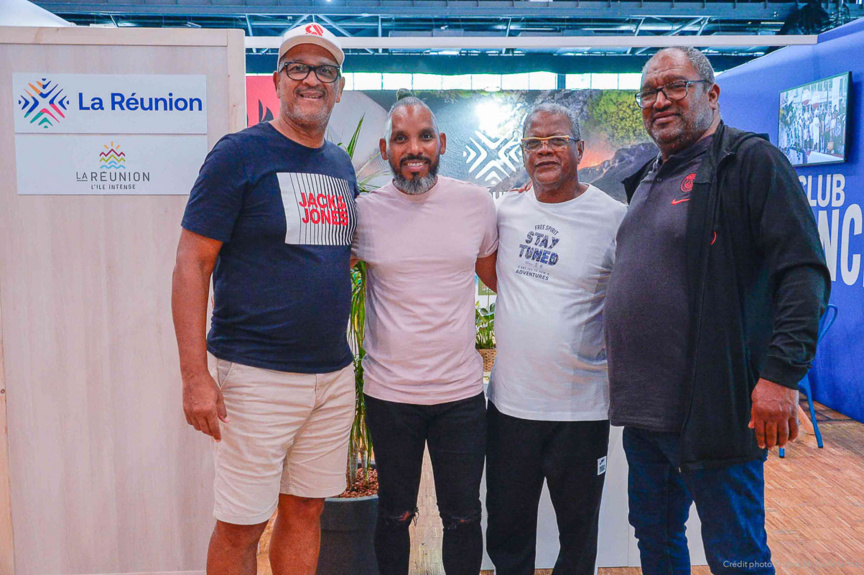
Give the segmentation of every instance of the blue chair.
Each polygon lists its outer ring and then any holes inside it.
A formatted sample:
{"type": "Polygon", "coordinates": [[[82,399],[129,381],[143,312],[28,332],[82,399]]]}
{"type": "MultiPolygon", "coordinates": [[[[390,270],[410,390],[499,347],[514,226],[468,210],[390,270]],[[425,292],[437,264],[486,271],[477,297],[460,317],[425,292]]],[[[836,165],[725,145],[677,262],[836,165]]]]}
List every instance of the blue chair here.
{"type": "MultiPolygon", "coordinates": [[[[821,434],[819,430],[812,398],[812,388],[810,382],[809,373],[798,383],[798,388],[799,392],[804,393],[808,399],[810,415],[818,445],[819,448],[823,448],[823,442],[821,434]]],[[[838,309],[835,305],[829,304],[820,322],[817,338],[817,345],[822,339],[836,320],[838,309]]],[[[785,448],[779,448],[779,455],[781,458],[785,457],[785,448]]]]}

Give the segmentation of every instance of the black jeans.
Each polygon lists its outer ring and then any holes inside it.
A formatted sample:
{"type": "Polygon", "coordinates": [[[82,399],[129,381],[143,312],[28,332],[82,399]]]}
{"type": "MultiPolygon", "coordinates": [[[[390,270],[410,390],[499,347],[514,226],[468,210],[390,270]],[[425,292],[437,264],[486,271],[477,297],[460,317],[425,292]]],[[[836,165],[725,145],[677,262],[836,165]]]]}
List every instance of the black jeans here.
{"type": "Polygon", "coordinates": [[[609,421],[562,422],[526,420],[501,414],[490,401],[488,415],[487,494],[486,503],[488,512],[487,551],[495,566],[497,575],[533,575],[535,566],[538,509],[544,478],[548,485],[559,531],[560,551],[553,571],[553,575],[593,575],[596,560],[599,514],[604,481],[609,432],[609,421]]]}
{"type": "Polygon", "coordinates": [[[372,438],[379,483],[379,510],[375,535],[375,551],[381,575],[407,575],[409,567],[410,541],[408,527],[416,513],[424,450],[427,443],[432,464],[438,508],[444,526],[442,551],[444,570],[447,575],[477,575],[480,569],[483,547],[479,491],[483,470],[486,445],[486,414],[485,399],[482,393],[469,399],[435,405],[404,404],[380,400],[366,396],[366,419],[372,438]]]}

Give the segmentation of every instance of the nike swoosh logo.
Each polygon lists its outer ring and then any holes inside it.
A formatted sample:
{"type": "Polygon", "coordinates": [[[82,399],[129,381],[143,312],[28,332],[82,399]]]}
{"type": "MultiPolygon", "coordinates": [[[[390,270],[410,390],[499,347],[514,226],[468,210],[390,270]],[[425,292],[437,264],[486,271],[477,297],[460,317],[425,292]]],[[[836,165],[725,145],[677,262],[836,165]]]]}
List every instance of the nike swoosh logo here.
{"type": "Polygon", "coordinates": [[[672,200],[671,205],[677,205],[681,203],[686,202],[690,200],[690,198],[683,198],[685,199],[672,200]]]}

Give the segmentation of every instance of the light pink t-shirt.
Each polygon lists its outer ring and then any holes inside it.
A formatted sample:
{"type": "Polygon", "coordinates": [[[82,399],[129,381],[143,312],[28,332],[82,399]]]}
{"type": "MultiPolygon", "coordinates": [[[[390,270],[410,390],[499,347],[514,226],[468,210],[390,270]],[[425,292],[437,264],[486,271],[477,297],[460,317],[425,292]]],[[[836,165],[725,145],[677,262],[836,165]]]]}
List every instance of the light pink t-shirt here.
{"type": "Polygon", "coordinates": [[[482,392],[482,359],[474,348],[475,260],[491,255],[498,247],[496,213],[492,197],[485,188],[453,179],[439,176],[437,184],[425,194],[413,196],[399,191],[390,183],[374,192],[361,194],[357,201],[358,225],[353,246],[353,255],[367,263],[368,273],[364,367],[365,393],[378,399],[402,403],[430,405],[466,399],[482,392]]]}

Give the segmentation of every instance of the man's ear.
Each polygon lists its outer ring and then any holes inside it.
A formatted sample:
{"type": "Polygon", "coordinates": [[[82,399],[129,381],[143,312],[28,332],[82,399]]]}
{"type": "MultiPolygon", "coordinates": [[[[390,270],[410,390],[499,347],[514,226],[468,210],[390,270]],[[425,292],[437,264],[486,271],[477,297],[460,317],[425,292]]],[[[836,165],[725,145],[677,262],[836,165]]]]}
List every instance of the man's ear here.
{"type": "Polygon", "coordinates": [[[446,134],[442,132],[439,136],[440,146],[440,150],[439,154],[443,155],[445,153],[446,149],[446,134]]]}
{"type": "Polygon", "coordinates": [[[580,140],[576,143],[577,155],[576,162],[578,167],[581,162],[583,158],[584,152],[584,140],[580,140]]]}
{"type": "Polygon", "coordinates": [[[276,90],[277,98],[279,95],[279,90],[280,92],[279,85],[280,73],[277,69],[277,71],[274,71],[272,76],[275,90],[276,90]]]}
{"type": "Polygon", "coordinates": [[[335,102],[338,103],[341,101],[341,97],[343,93],[345,84],[345,79],[343,75],[338,82],[336,98],[335,102]]]}
{"type": "Polygon", "coordinates": [[[711,87],[708,92],[709,104],[713,109],[717,109],[719,106],[719,101],[720,89],[719,85],[715,83],[711,87]]]}
{"type": "Polygon", "coordinates": [[[387,142],[382,137],[379,141],[379,146],[380,154],[383,160],[387,161],[388,159],[387,148],[387,142]]]}

